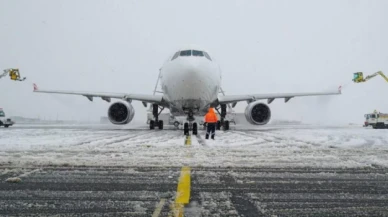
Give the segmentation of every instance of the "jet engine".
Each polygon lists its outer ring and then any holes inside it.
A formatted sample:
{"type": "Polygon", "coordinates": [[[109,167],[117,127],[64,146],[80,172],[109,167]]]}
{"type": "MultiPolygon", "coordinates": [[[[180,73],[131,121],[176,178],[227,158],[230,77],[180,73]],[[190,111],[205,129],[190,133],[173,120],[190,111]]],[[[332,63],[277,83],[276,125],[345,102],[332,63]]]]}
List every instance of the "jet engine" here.
{"type": "Polygon", "coordinates": [[[123,101],[119,101],[121,102],[116,102],[112,104],[111,105],[108,109],[108,117],[111,123],[118,125],[128,124],[128,123],[132,121],[133,117],[134,117],[135,111],[133,107],[130,103],[123,101]]]}
{"type": "Polygon", "coordinates": [[[266,104],[259,102],[253,102],[249,104],[248,105],[245,110],[245,116],[247,121],[252,124],[257,125],[264,125],[268,123],[271,117],[271,113],[270,109],[266,104]]]}

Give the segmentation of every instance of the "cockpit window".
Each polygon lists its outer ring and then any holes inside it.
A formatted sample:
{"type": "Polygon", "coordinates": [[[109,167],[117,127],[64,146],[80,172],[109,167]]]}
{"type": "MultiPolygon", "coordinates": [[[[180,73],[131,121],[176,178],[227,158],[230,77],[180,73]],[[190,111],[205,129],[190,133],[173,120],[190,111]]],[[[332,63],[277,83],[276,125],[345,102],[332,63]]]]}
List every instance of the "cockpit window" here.
{"type": "Polygon", "coordinates": [[[0,117],[5,117],[5,113],[1,110],[0,111],[0,117]]]}
{"type": "Polygon", "coordinates": [[[193,57],[194,56],[204,56],[203,52],[202,51],[194,50],[192,52],[193,57]]]}
{"type": "Polygon", "coordinates": [[[205,57],[211,61],[212,61],[212,60],[208,54],[209,53],[203,52],[205,57]]]}
{"type": "Polygon", "coordinates": [[[175,59],[179,56],[180,52],[179,51],[175,53],[171,60],[171,61],[175,59]]]}
{"type": "Polygon", "coordinates": [[[209,55],[209,54],[204,51],[194,50],[181,50],[183,51],[179,51],[175,53],[171,59],[171,61],[179,57],[180,56],[192,56],[201,57],[205,56],[208,60],[212,61],[212,60],[209,55]]]}
{"type": "Polygon", "coordinates": [[[191,50],[183,50],[185,51],[180,51],[180,56],[191,56],[191,50]]]}

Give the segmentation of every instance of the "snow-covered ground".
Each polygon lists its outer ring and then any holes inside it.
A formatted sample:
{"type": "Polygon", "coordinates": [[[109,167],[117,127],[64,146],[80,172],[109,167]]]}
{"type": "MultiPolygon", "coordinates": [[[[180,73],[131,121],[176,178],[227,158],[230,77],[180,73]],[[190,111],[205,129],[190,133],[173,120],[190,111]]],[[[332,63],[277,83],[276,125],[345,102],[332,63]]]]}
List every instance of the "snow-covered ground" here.
{"type": "Polygon", "coordinates": [[[131,166],[179,166],[186,165],[190,166],[253,167],[259,166],[274,167],[294,167],[298,166],[319,167],[348,167],[381,166],[388,167],[388,130],[377,130],[355,126],[345,126],[337,127],[300,125],[288,126],[278,126],[274,125],[262,127],[248,126],[238,126],[229,132],[216,131],[216,141],[204,140],[205,131],[200,131],[201,138],[192,136],[192,146],[185,146],[183,133],[179,130],[145,130],[146,126],[140,127],[122,127],[97,125],[93,126],[62,126],[58,125],[42,126],[16,125],[8,129],[0,128],[0,164],[14,166],[49,165],[131,166]]]}

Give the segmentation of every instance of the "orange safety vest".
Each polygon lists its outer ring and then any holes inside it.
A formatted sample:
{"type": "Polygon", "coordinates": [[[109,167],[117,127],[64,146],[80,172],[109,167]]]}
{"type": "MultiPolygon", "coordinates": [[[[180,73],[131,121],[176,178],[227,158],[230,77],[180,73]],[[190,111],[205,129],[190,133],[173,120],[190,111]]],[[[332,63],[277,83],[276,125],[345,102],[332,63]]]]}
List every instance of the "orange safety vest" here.
{"type": "Polygon", "coordinates": [[[213,108],[209,108],[209,110],[207,114],[205,116],[205,122],[208,123],[216,123],[218,120],[217,116],[214,111],[213,108]]]}

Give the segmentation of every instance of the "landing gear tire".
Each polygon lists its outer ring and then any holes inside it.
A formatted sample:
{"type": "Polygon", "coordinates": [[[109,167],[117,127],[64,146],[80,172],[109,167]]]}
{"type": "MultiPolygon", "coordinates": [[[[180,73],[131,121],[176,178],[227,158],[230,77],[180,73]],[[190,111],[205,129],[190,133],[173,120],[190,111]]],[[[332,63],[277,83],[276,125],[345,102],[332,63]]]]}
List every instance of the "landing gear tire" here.
{"type": "Polygon", "coordinates": [[[189,135],[189,124],[188,123],[184,123],[184,135],[189,135]]]}
{"type": "Polygon", "coordinates": [[[198,127],[197,123],[193,123],[193,127],[192,131],[193,135],[197,135],[198,133],[198,127]]]}
{"type": "Polygon", "coordinates": [[[160,120],[158,122],[158,127],[159,129],[163,129],[163,122],[164,121],[160,120]]]}
{"type": "Polygon", "coordinates": [[[230,128],[230,122],[228,121],[224,121],[224,130],[229,130],[230,128]]]}
{"type": "Polygon", "coordinates": [[[220,130],[221,128],[221,122],[219,121],[217,121],[216,128],[216,130],[220,130]]]}
{"type": "Polygon", "coordinates": [[[150,130],[153,130],[155,126],[155,121],[153,120],[152,119],[149,123],[150,130]]]}

